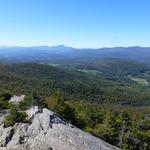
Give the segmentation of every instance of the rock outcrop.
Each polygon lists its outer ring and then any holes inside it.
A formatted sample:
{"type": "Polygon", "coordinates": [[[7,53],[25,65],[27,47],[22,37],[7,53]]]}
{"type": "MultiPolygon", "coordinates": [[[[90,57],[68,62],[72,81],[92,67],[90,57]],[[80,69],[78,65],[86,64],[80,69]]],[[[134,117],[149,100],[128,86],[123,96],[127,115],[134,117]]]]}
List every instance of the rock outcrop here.
{"type": "Polygon", "coordinates": [[[8,101],[13,104],[17,104],[21,102],[22,101],[24,101],[25,95],[17,96],[15,95],[8,101]]]}
{"type": "Polygon", "coordinates": [[[0,121],[0,150],[111,150],[118,149],[100,139],[93,136],[67,123],[63,120],[58,117],[55,113],[47,109],[40,109],[36,106],[26,111],[28,115],[28,119],[31,120],[31,123],[16,123],[14,126],[10,127],[4,128],[4,124],[0,121]]]}

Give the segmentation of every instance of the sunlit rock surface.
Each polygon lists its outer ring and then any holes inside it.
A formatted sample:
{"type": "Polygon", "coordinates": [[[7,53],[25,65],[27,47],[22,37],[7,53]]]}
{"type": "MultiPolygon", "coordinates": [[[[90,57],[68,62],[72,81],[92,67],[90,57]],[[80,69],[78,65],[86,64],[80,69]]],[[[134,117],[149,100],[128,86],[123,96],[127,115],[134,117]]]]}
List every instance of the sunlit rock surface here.
{"type": "Polygon", "coordinates": [[[58,117],[55,113],[47,109],[40,109],[36,106],[26,111],[28,115],[28,119],[30,119],[32,123],[17,123],[13,126],[12,127],[4,128],[4,124],[0,121],[0,150],[111,150],[118,149],[100,139],[93,136],[67,123],[63,120],[58,117]]]}

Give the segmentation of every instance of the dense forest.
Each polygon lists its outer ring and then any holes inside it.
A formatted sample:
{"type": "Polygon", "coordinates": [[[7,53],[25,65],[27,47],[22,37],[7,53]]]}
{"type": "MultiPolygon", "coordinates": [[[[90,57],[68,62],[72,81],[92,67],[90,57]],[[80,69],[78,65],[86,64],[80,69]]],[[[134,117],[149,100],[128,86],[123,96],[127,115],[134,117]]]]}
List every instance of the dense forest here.
{"type": "Polygon", "coordinates": [[[59,64],[54,63],[48,64],[27,63],[13,64],[0,64],[0,108],[9,108],[8,103],[8,99],[13,95],[19,95],[26,94],[25,101],[20,103],[20,109],[26,109],[34,105],[38,105],[42,107],[47,107],[56,112],[62,117],[76,126],[101,138],[110,143],[123,149],[144,150],[150,149],[150,84],[149,86],[150,79],[149,75],[150,71],[149,67],[143,64],[116,59],[108,59],[110,60],[92,61],[88,63],[83,61],[74,61],[70,62],[64,61],[59,64]]]}

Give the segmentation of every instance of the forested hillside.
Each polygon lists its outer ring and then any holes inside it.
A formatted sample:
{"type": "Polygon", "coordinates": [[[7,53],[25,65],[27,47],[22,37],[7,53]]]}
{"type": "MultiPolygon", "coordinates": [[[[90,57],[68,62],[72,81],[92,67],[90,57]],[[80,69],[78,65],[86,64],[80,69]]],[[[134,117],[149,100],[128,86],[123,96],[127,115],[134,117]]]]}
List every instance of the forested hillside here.
{"type": "Polygon", "coordinates": [[[26,63],[18,64],[0,64],[0,108],[9,108],[8,99],[13,95],[19,95],[26,94],[25,101],[20,103],[20,108],[23,110],[28,108],[34,105],[38,105],[42,107],[47,107],[56,112],[62,117],[73,124],[82,129],[93,134],[94,135],[101,138],[110,143],[124,149],[129,149],[138,150],[149,149],[150,121],[149,119],[150,115],[150,97],[149,74],[149,67],[141,64],[120,60],[108,59],[110,60],[93,61],[93,63],[79,62],[63,63],[58,65],[54,64],[45,65],[45,64],[26,63]]]}
{"type": "MultiPolygon", "coordinates": [[[[107,66],[102,68],[104,73],[96,73],[94,74],[89,71],[85,73],[83,70],[74,69],[68,70],[70,69],[65,69],[58,67],[54,67],[46,65],[35,64],[27,64],[23,64],[1,65],[0,68],[0,73],[1,91],[5,90],[11,93],[15,94],[19,94],[23,93],[28,94],[33,90],[37,91],[38,95],[44,97],[51,95],[54,90],[60,89],[65,95],[68,99],[83,100],[92,101],[106,104],[106,103],[110,104],[129,105],[133,106],[150,105],[150,90],[149,85],[142,85],[130,79],[126,74],[126,72],[131,70],[130,68],[120,71],[120,69],[121,68],[117,68],[119,73],[113,71],[113,67],[107,69],[107,66]],[[125,75],[120,75],[120,72],[124,74],[125,75]],[[113,76],[112,72],[116,73],[113,76]],[[110,72],[110,75],[107,73],[110,72]]],[[[135,73],[134,76],[139,73],[139,76],[142,76],[141,72],[141,68],[136,71],[132,71],[135,73]]],[[[149,78],[146,78],[147,82],[149,82],[149,78]]]]}

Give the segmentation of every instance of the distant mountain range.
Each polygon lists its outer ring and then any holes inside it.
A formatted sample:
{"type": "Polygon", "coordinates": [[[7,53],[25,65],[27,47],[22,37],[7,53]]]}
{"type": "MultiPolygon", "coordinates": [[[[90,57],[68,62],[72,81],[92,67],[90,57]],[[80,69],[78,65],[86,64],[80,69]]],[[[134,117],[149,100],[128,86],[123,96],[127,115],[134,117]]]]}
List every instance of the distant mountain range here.
{"type": "Polygon", "coordinates": [[[118,47],[110,48],[86,49],[80,49],[69,47],[62,45],[58,45],[60,46],[55,46],[51,47],[45,46],[25,47],[10,47],[4,46],[0,47],[0,61],[9,62],[32,62],[51,62],[61,60],[72,60],[79,59],[86,60],[93,59],[112,58],[116,58],[130,60],[147,63],[150,63],[150,47],[141,47],[137,46],[133,47],[118,47]]]}

